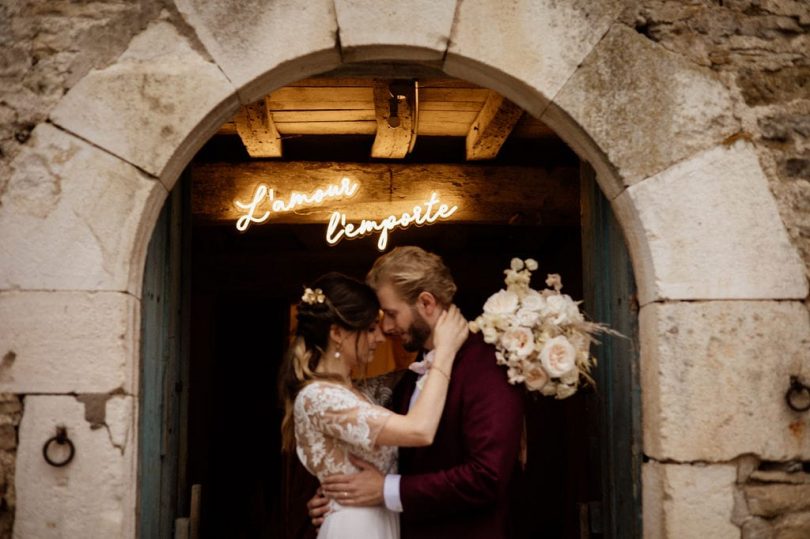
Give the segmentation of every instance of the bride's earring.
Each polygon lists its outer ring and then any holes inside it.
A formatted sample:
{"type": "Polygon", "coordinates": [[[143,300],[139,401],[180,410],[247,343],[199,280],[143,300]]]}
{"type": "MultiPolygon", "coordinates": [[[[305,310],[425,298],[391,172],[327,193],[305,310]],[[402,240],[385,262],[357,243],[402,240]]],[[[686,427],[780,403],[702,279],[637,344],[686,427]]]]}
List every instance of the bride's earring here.
{"type": "Polygon", "coordinates": [[[334,357],[335,359],[339,359],[341,356],[341,354],[342,342],[338,344],[338,348],[334,353],[334,357]]]}

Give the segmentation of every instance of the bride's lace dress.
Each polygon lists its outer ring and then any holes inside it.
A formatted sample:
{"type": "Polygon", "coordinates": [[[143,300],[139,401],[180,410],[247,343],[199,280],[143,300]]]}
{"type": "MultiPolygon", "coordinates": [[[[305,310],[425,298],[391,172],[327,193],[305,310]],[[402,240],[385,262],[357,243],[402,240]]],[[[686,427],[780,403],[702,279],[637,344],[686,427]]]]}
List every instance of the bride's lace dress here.
{"type": "MultiPolygon", "coordinates": [[[[319,381],[308,384],[297,395],[294,407],[294,416],[297,454],[304,466],[321,481],[327,476],[337,474],[350,474],[359,471],[349,460],[349,455],[353,454],[377,467],[383,474],[396,473],[397,448],[389,446],[376,446],[375,441],[392,412],[374,404],[363,394],[340,384],[319,381]]],[[[318,537],[327,539],[346,538],[359,538],[397,539],[399,535],[398,515],[389,511],[382,506],[370,507],[345,507],[332,500],[331,510],[321,527],[318,537]]]]}

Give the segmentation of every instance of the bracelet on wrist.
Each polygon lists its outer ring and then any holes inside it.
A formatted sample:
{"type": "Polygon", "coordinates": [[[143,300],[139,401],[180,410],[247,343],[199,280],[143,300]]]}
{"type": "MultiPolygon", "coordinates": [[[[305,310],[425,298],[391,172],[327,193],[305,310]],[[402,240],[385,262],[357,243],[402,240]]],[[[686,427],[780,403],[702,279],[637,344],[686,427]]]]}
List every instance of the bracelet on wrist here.
{"type": "Polygon", "coordinates": [[[430,370],[432,371],[434,370],[438,372],[444,376],[447,380],[449,384],[450,378],[450,374],[446,372],[434,364],[435,365],[432,365],[430,370]]]}

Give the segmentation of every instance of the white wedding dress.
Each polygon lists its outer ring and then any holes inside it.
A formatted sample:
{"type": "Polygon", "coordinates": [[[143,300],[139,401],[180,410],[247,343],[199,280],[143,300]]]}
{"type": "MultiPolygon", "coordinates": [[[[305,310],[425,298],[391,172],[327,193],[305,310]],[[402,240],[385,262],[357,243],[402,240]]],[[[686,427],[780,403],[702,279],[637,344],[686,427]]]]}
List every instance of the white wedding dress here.
{"type": "MultiPolygon", "coordinates": [[[[383,474],[396,473],[397,447],[375,445],[376,439],[392,412],[374,404],[370,399],[360,392],[336,383],[318,381],[306,385],[295,398],[294,417],[297,455],[307,470],[321,481],[328,476],[336,474],[351,474],[359,471],[348,459],[350,453],[376,466],[383,474]]],[[[388,510],[384,506],[366,507],[346,507],[333,500],[330,504],[330,510],[318,534],[318,539],[399,539],[399,519],[397,514],[388,510]]]]}

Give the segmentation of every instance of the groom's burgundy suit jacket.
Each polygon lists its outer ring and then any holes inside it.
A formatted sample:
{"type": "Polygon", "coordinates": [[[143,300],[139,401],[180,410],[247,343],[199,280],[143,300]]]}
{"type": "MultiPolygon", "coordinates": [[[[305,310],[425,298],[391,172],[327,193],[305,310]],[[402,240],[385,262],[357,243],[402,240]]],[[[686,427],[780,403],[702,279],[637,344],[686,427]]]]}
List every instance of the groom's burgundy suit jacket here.
{"type": "MultiPolygon", "coordinates": [[[[520,390],[508,383],[504,368],[496,364],[493,346],[485,343],[479,334],[471,334],[458,353],[453,367],[445,406],[433,445],[420,448],[399,448],[400,495],[404,511],[401,515],[401,534],[403,539],[420,539],[458,537],[495,539],[506,536],[507,522],[508,488],[517,464],[523,421],[523,400],[520,390]]],[[[415,386],[417,375],[409,371],[395,389],[392,401],[395,411],[406,414],[415,386]]]]}

